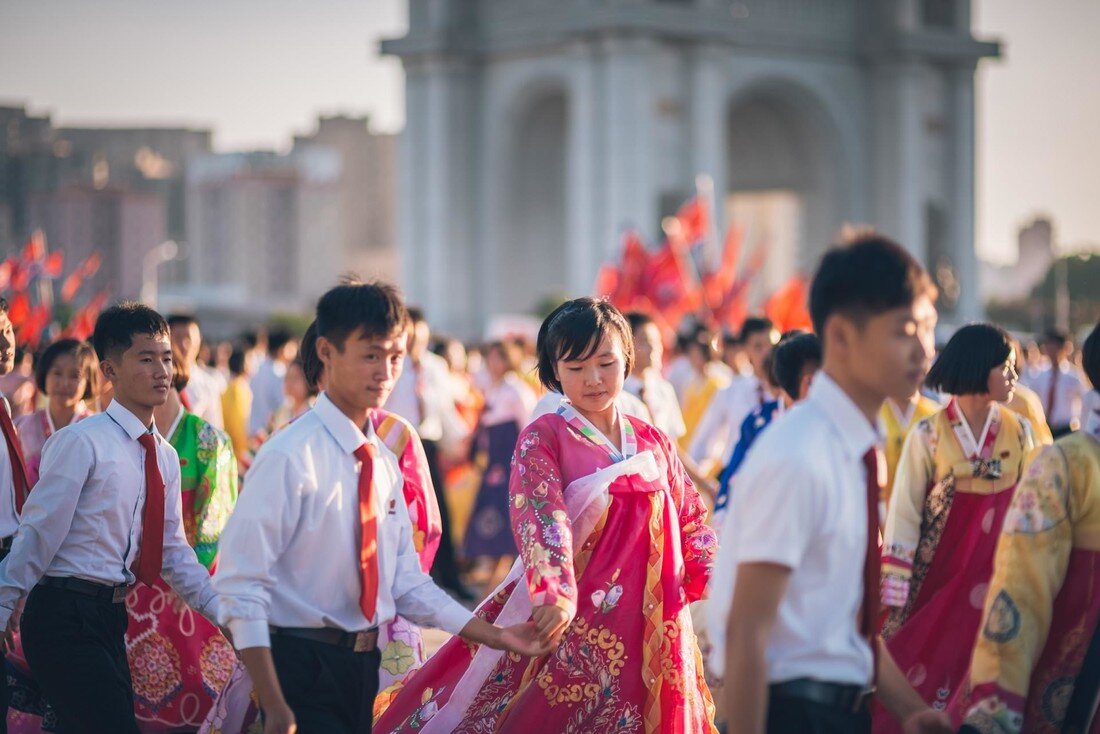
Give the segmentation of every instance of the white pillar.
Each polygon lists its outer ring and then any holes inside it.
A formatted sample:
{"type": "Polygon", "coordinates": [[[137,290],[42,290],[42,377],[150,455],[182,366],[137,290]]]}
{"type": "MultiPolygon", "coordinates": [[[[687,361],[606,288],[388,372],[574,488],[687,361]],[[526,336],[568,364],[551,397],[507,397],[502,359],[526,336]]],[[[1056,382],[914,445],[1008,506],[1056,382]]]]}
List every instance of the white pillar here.
{"type": "Polygon", "coordinates": [[[957,305],[957,314],[960,321],[980,320],[984,312],[978,281],[978,266],[974,234],[975,217],[974,172],[975,165],[974,66],[967,65],[953,69],[950,76],[952,117],[954,124],[952,144],[953,154],[953,209],[951,238],[956,276],[960,285],[960,293],[957,305]]]}
{"type": "MultiPolygon", "coordinates": [[[[705,174],[711,178],[714,184],[716,212],[711,213],[716,222],[725,222],[725,202],[729,191],[728,176],[729,162],[726,113],[729,100],[724,92],[720,50],[709,46],[700,46],[692,51],[690,58],[690,103],[691,175],[705,174]]],[[[719,232],[719,242],[725,233],[719,232]]]]}
{"type": "Polygon", "coordinates": [[[424,157],[421,168],[423,187],[419,193],[423,200],[423,239],[422,260],[412,266],[422,269],[421,281],[424,289],[420,295],[421,307],[435,319],[446,305],[444,289],[447,281],[445,271],[448,228],[449,164],[450,160],[447,99],[447,81],[443,61],[431,60],[426,65],[424,112],[424,157]]]}
{"type": "Polygon", "coordinates": [[[567,286],[571,295],[577,296],[590,294],[598,267],[603,259],[603,250],[598,240],[594,195],[597,170],[596,81],[595,58],[590,44],[581,42],[575,45],[569,52],[571,66],[570,85],[567,101],[567,154],[566,185],[567,237],[565,258],[566,262],[567,286]]]}
{"type": "Polygon", "coordinates": [[[423,206],[420,192],[425,191],[430,177],[425,155],[426,137],[427,78],[421,65],[405,61],[406,124],[400,138],[399,194],[398,201],[398,227],[400,278],[407,300],[420,303],[426,295],[427,289],[423,270],[425,240],[423,206]]]}

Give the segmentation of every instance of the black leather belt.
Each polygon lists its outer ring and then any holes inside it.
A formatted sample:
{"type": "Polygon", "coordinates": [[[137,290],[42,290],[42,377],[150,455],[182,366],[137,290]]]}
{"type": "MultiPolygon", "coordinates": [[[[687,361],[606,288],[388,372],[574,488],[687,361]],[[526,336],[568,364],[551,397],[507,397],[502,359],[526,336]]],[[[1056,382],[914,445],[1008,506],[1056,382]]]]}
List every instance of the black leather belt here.
{"type": "Polygon", "coordinates": [[[116,604],[124,602],[130,587],[124,584],[120,585],[114,585],[102,584],[73,577],[55,577],[45,576],[39,582],[40,586],[60,589],[116,604]]]}
{"type": "Polygon", "coordinates": [[[302,639],[352,650],[356,652],[370,652],[377,649],[378,627],[356,633],[330,628],[308,628],[270,627],[271,636],[281,636],[302,639]]]}
{"type": "Polygon", "coordinates": [[[802,699],[847,712],[860,714],[867,710],[876,688],[827,682],[804,678],[769,685],[770,695],[777,698],[787,698],[802,699]]]}

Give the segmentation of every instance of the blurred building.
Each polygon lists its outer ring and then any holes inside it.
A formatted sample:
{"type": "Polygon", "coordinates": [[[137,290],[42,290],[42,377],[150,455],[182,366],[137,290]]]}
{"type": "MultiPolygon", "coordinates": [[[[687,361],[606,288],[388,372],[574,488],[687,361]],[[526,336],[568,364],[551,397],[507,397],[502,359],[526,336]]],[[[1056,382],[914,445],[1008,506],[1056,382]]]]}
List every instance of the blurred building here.
{"type": "Polygon", "coordinates": [[[143,284],[145,254],[166,239],[166,206],[163,197],[154,192],[118,187],[97,187],[90,184],[68,184],[55,191],[30,194],[28,201],[28,222],[31,229],[42,229],[51,248],[64,250],[68,272],[94,252],[99,252],[102,258],[98,272],[85,283],[87,293],[106,289],[113,299],[134,299],[140,296],[143,284]]]}
{"type": "Polygon", "coordinates": [[[213,154],[191,158],[187,174],[186,205],[186,246],[181,257],[182,277],[161,287],[161,307],[167,310],[185,309],[197,313],[211,331],[223,333],[265,319],[272,313],[291,313],[309,310],[320,293],[330,285],[342,268],[338,181],[342,170],[339,155],[333,150],[313,149],[282,155],[268,152],[213,154]]]}
{"type": "Polygon", "coordinates": [[[294,151],[301,151],[319,148],[336,151],[342,162],[340,174],[336,182],[342,238],[341,266],[347,271],[366,277],[374,277],[392,280],[397,277],[398,261],[395,231],[397,184],[397,136],[371,132],[368,117],[331,116],[319,118],[316,131],[308,135],[299,135],[294,137],[294,151]]]}
{"type": "Polygon", "coordinates": [[[984,300],[1008,303],[1028,298],[1035,287],[1043,281],[1056,258],[1054,247],[1053,226],[1050,218],[1038,217],[1019,229],[1017,240],[1017,261],[1009,265],[998,265],[982,262],[981,267],[981,293],[984,300]]]}
{"type": "Polygon", "coordinates": [[[510,0],[505,2],[409,0],[409,34],[383,43],[383,51],[401,58],[406,72],[406,129],[403,136],[400,229],[407,294],[445,327],[472,334],[494,313],[526,310],[550,292],[589,293],[600,263],[617,251],[624,224],[655,235],[660,220],[692,193],[696,174],[710,175],[724,221],[735,214],[750,235],[767,241],[770,253],[764,278],[774,285],[796,269],[809,271],[842,222],[868,222],[902,241],[944,281],[950,311],[965,319],[981,313],[974,241],[974,72],[978,61],[999,54],[998,45],[971,36],[970,0],[510,0]]]}

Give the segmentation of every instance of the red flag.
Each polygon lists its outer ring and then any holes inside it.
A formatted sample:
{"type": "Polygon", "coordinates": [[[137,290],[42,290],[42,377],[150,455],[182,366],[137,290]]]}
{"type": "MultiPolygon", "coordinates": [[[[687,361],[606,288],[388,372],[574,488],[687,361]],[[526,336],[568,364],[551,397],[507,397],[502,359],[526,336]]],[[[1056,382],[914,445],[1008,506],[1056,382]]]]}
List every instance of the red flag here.
{"type": "Polygon", "coordinates": [[[11,280],[10,284],[13,291],[22,292],[28,288],[32,274],[31,268],[21,260],[13,260],[8,261],[12,263],[11,276],[11,280]]]}
{"type": "Polygon", "coordinates": [[[29,298],[26,293],[18,292],[14,297],[9,305],[8,316],[14,328],[17,330],[24,324],[30,315],[31,310],[31,306],[29,298]]]}
{"type": "Polygon", "coordinates": [[[97,272],[101,264],[101,255],[96,251],[80,264],[63,282],[61,290],[61,299],[66,302],[71,301],[85,281],[97,272]]]}
{"type": "Polygon", "coordinates": [[[607,298],[614,303],[614,296],[618,289],[621,278],[621,274],[620,269],[610,264],[605,264],[600,267],[597,276],[594,291],[596,296],[602,298],[607,298]]]}
{"type": "Polygon", "coordinates": [[[737,267],[741,252],[742,238],[741,228],[731,225],[727,232],[724,245],[721,263],[718,270],[704,276],[702,285],[705,299],[710,308],[715,311],[721,307],[726,295],[737,279],[737,267]]]}
{"type": "Polygon", "coordinates": [[[744,269],[738,275],[725,294],[720,306],[714,310],[715,318],[719,325],[738,331],[748,314],[748,296],[749,286],[763,267],[766,260],[767,250],[765,241],[760,241],[748,256],[744,269]]]}
{"type": "Polygon", "coordinates": [[[43,268],[43,276],[50,278],[55,278],[59,277],[62,271],[64,262],[64,255],[63,251],[59,250],[49,254],[46,259],[43,268]]]}
{"type": "Polygon", "coordinates": [[[677,323],[683,313],[694,310],[698,305],[698,291],[691,289],[681,254],[672,242],[667,242],[647,263],[645,279],[645,294],[655,309],[659,310],[670,323],[677,323]]]}
{"type": "Polygon", "coordinates": [[[775,291],[767,301],[764,308],[766,314],[780,332],[784,332],[796,329],[814,330],[807,304],[808,293],[806,281],[803,277],[796,275],[775,291]]]}
{"type": "Polygon", "coordinates": [[[109,298],[108,293],[104,291],[96,295],[83,307],[75,313],[66,331],[67,335],[75,339],[84,340],[88,339],[94,331],[95,323],[99,315],[109,298]]]}
{"type": "Polygon", "coordinates": [[[708,236],[710,224],[709,207],[707,202],[703,197],[696,195],[683,204],[675,216],[681,224],[681,236],[686,244],[690,246],[705,240],[708,236]]]}
{"type": "Polygon", "coordinates": [[[42,261],[46,256],[46,252],[45,237],[41,230],[35,230],[24,246],[21,257],[24,263],[29,264],[42,261]]]}
{"type": "Polygon", "coordinates": [[[42,334],[52,321],[52,309],[44,303],[32,308],[19,333],[19,340],[27,349],[36,350],[40,343],[42,334]]]}
{"type": "Polygon", "coordinates": [[[83,278],[87,279],[95,275],[98,271],[102,262],[102,256],[98,251],[92,253],[78,268],[77,272],[79,272],[83,278]]]}
{"type": "Polygon", "coordinates": [[[617,293],[613,302],[620,308],[632,308],[635,301],[644,295],[646,270],[650,256],[641,238],[636,230],[628,230],[624,235],[620,269],[620,276],[617,293]]]}

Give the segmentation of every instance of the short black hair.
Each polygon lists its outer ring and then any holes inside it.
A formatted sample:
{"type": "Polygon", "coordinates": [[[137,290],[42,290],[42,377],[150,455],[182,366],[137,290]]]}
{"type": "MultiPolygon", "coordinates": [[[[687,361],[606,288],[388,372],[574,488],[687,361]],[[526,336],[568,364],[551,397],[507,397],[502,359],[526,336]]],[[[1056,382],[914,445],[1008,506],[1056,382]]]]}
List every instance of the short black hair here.
{"type": "Polygon", "coordinates": [[[1056,328],[1048,328],[1043,333],[1041,339],[1041,344],[1056,344],[1061,348],[1072,341],[1071,335],[1066,331],[1056,328]]]}
{"type": "Polygon", "coordinates": [[[182,313],[172,313],[165,318],[170,329],[176,326],[189,326],[194,325],[199,326],[199,323],[197,319],[194,315],[182,313]]]}
{"type": "Polygon", "coordinates": [[[650,315],[639,311],[630,311],[624,314],[632,333],[636,332],[640,329],[647,325],[656,323],[650,315]]]}
{"type": "Polygon", "coordinates": [[[803,397],[800,393],[802,377],[809,365],[820,367],[822,360],[822,348],[820,340],[815,334],[804,332],[788,332],[771,352],[771,372],[774,383],[781,388],[794,400],[799,400],[803,397]]]}
{"type": "Polygon", "coordinates": [[[923,294],[935,301],[936,289],[924,268],[898,243],[877,234],[865,234],[846,244],[834,246],[822,257],[811,286],[809,305],[815,333],[824,336],[827,319],[834,314],[841,314],[860,325],[869,317],[913,304],[923,294]]]}
{"type": "Polygon", "coordinates": [[[1011,336],[1001,327],[988,323],[973,323],[962,327],[954,333],[932,364],[926,379],[926,384],[935,391],[952,395],[983,394],[987,392],[990,372],[1008,361],[1013,352],[1011,336]]]}
{"type": "Polygon", "coordinates": [[[1083,369],[1093,388],[1100,391],[1100,322],[1098,322],[1085,340],[1081,348],[1082,362],[1083,369]]]}
{"type": "Polygon", "coordinates": [[[279,351],[294,338],[292,333],[288,330],[283,328],[277,328],[269,331],[267,336],[268,354],[273,355],[279,351]]]}
{"type": "Polygon", "coordinates": [[[241,333],[239,340],[244,349],[250,350],[256,347],[259,342],[258,336],[256,332],[251,330],[248,330],[241,333]]]}
{"type": "Polygon", "coordinates": [[[408,314],[408,322],[410,325],[414,325],[422,323],[428,323],[424,312],[419,306],[411,306],[407,308],[408,314]]]}
{"type": "Polygon", "coordinates": [[[764,332],[769,334],[774,330],[774,326],[771,320],[765,317],[749,317],[745,319],[740,332],[739,342],[744,344],[753,334],[764,332]]]}
{"type": "Polygon", "coordinates": [[[243,375],[246,367],[246,352],[239,347],[234,347],[228,359],[228,368],[231,375],[236,376],[243,375]]]}
{"type": "Polygon", "coordinates": [[[91,345],[86,342],[70,338],[64,338],[51,343],[42,353],[38,359],[35,368],[35,382],[40,393],[47,396],[46,379],[55,362],[59,357],[67,355],[75,357],[79,368],[84,373],[86,385],[82,400],[90,400],[96,393],[96,383],[97,361],[94,350],[91,345]]]}
{"type": "Polygon", "coordinates": [[[305,378],[311,390],[319,389],[320,379],[324,366],[318,356],[316,347],[317,339],[317,323],[315,319],[308,327],[301,340],[299,352],[299,358],[305,378]]]}
{"type": "Polygon", "coordinates": [[[7,315],[9,310],[9,306],[8,301],[4,298],[0,296],[0,315],[7,315]]]}
{"type": "Polygon", "coordinates": [[[388,336],[407,330],[409,323],[409,314],[396,287],[387,283],[373,282],[338,285],[326,292],[318,302],[316,312],[316,329],[318,337],[324,337],[342,351],[348,336],[361,328],[366,337],[388,336]]]}
{"type": "Polygon", "coordinates": [[[606,300],[589,297],[584,297],[565,302],[549,314],[543,322],[537,335],[538,376],[541,383],[549,390],[559,393],[563,392],[561,384],[555,373],[555,366],[559,360],[581,360],[589,358],[596,350],[604,336],[618,336],[624,355],[624,376],[630,374],[634,363],[634,354],[632,332],[627,320],[618,309],[606,300]]]}
{"type": "Polygon", "coordinates": [[[133,301],[123,301],[105,310],[99,315],[94,328],[92,342],[99,360],[103,361],[124,352],[132,346],[134,336],[139,334],[157,337],[169,335],[169,327],[163,316],[155,310],[141,303],[133,301]]]}

